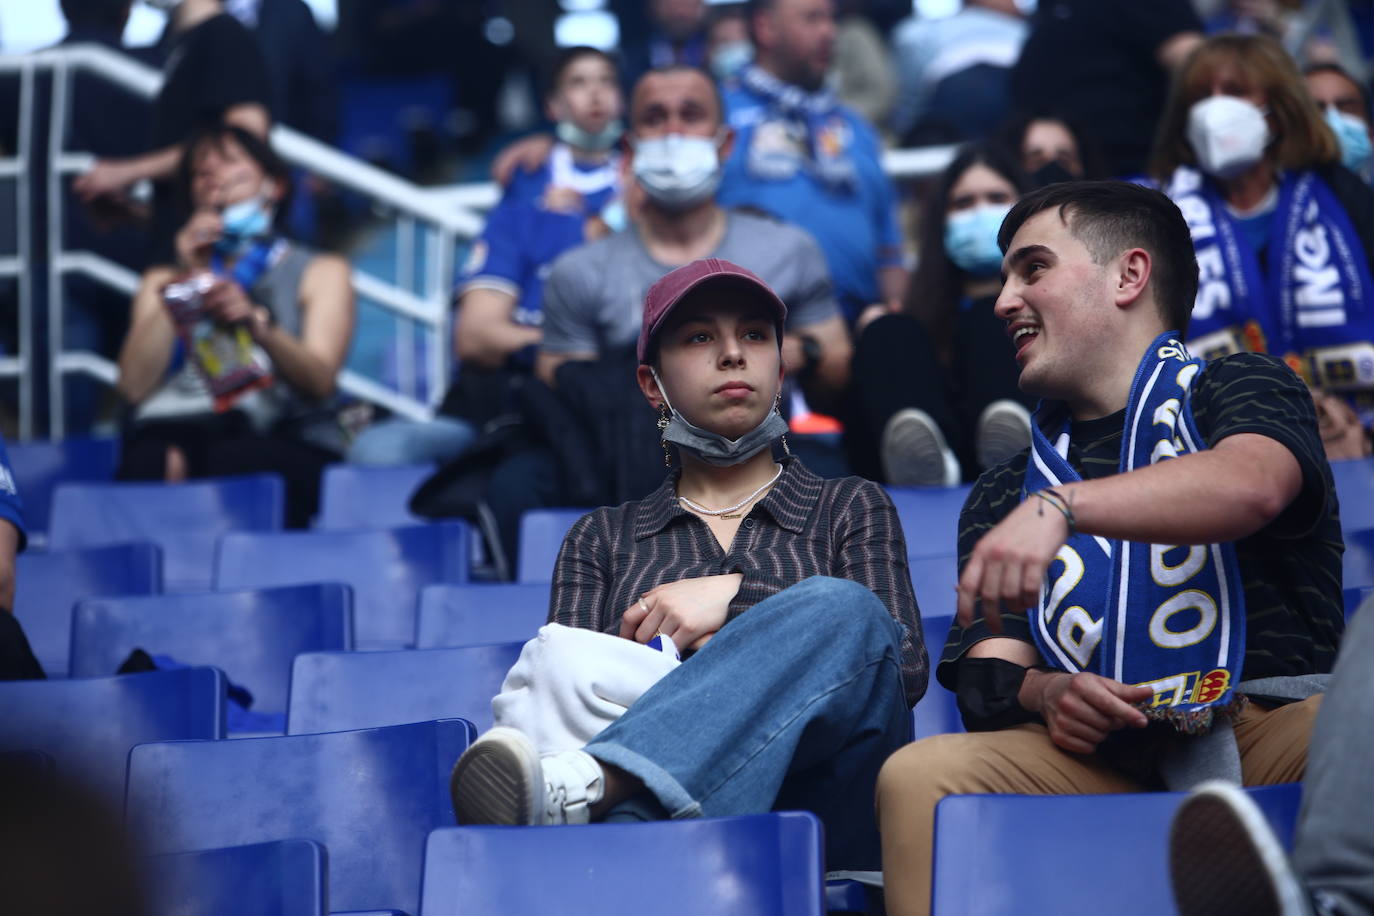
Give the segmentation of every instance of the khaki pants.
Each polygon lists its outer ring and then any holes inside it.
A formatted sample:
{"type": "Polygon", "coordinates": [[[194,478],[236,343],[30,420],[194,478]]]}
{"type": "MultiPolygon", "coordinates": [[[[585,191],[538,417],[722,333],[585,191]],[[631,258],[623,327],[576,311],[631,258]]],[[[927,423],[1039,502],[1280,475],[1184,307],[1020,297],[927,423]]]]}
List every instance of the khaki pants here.
{"type": "MultiPolygon", "coordinates": [[[[937,803],[946,795],[992,793],[1027,794],[1106,794],[1144,791],[1142,785],[1097,756],[1067,753],[1053,744],[1044,725],[1026,724],[1001,731],[934,736],[905,746],[886,761],[878,781],[877,804],[882,837],[886,906],[892,916],[927,914],[930,910],[934,812],[937,803]]],[[[1234,723],[1245,785],[1261,785],[1300,781],[1304,774],[1308,741],[1321,695],[1297,703],[1270,709],[1251,702],[1234,723]]]]}

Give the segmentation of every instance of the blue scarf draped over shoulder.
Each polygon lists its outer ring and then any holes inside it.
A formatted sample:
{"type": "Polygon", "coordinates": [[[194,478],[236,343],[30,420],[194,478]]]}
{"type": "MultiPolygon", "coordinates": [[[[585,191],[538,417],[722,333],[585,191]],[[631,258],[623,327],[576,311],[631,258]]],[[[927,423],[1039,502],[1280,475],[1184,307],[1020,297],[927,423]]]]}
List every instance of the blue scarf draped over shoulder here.
{"type": "MultiPolygon", "coordinates": [[[[1186,546],[1136,543],[1077,533],[1062,546],[1048,571],[1031,627],[1037,647],[1048,665],[1070,672],[1088,671],[1127,684],[1149,686],[1155,691],[1145,714],[1170,723],[1181,732],[1193,734],[1209,731],[1215,713],[1232,714],[1244,700],[1234,689],[1240,680],[1245,644],[1245,603],[1234,546],[1230,543],[1186,546]]],[[[1207,448],[1192,418],[1190,390],[1205,363],[1193,357],[1171,331],[1155,339],[1136,370],[1127,407],[1119,467],[1121,474],[1207,448]]],[[[1082,479],[1067,460],[1071,424],[1064,404],[1043,401],[1038,409],[1022,499],[1041,490],[1082,479]]]]}
{"type": "Polygon", "coordinates": [[[1199,269],[1199,287],[1190,325],[1189,346],[1205,358],[1243,351],[1272,353],[1284,359],[1305,381],[1326,391],[1349,393],[1374,389],[1374,284],[1362,244],[1345,209],[1330,187],[1313,171],[1286,173],[1279,182],[1265,269],[1215,187],[1195,169],[1178,167],[1164,190],[1181,210],[1191,232],[1199,269]]]}

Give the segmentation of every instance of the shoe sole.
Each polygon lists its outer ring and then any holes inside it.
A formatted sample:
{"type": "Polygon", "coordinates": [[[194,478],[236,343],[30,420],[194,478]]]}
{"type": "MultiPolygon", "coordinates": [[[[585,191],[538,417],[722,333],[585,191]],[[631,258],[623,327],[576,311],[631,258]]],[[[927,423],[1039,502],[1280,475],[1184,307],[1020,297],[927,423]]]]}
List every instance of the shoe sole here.
{"type": "Polygon", "coordinates": [[[537,754],[522,752],[524,738],[501,735],[502,729],[493,729],[464,753],[455,764],[450,781],[450,791],[457,822],[461,825],[534,825],[541,822],[542,808],[539,803],[541,772],[537,754]]]}
{"type": "Polygon", "coordinates": [[[1208,785],[1200,792],[1187,798],[1176,815],[1170,831],[1169,863],[1174,892],[1180,916],[1277,916],[1305,911],[1297,896],[1297,882],[1266,818],[1240,790],[1228,785],[1208,785]]]}
{"type": "Polygon", "coordinates": [[[917,408],[905,408],[890,417],[880,440],[880,458],[885,480],[891,486],[940,487],[947,485],[947,470],[945,458],[948,447],[938,427],[930,416],[917,408]],[[912,455],[918,455],[927,461],[918,463],[912,461],[912,455]],[[930,464],[926,468],[917,464],[930,464]]]}
{"type": "Polygon", "coordinates": [[[1001,464],[1028,448],[1032,437],[1027,415],[1019,412],[1019,406],[1002,402],[994,402],[985,409],[978,421],[975,449],[979,467],[985,470],[1001,464]]]}

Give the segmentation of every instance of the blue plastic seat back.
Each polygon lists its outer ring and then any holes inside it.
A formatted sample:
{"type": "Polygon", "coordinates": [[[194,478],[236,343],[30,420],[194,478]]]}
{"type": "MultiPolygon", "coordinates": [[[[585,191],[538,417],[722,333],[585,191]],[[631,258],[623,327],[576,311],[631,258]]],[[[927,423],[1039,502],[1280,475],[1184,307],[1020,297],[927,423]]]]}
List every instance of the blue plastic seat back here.
{"type": "Polygon", "coordinates": [[[913,588],[922,617],[952,617],[957,609],[954,588],[958,581],[958,570],[957,557],[950,555],[945,556],[915,557],[909,559],[910,574],[913,588]]]}
{"type": "Polygon", "coordinates": [[[938,683],[933,674],[952,624],[952,616],[926,617],[923,608],[922,627],[930,662],[931,673],[926,692],[914,709],[913,740],[940,734],[965,732],[957,705],[955,694],[938,683]]]}
{"type": "Polygon", "coordinates": [[[249,591],[88,599],[78,604],[73,620],[70,671],[75,678],[113,674],[133,649],[141,648],[153,655],[167,655],[184,664],[217,666],[232,681],[253,693],[253,712],[285,713],[292,661],[299,652],[352,649],[351,593],[347,585],[318,584],[249,591]]]}
{"type": "MultiPolygon", "coordinates": [[[[1019,916],[1030,913],[1053,913],[1059,916],[1089,916],[1109,912],[1116,916],[1158,916],[1175,912],[1168,867],[1168,831],[1173,814],[1184,797],[1183,793],[1147,793],[1122,795],[1068,796],[972,795],[947,797],[938,804],[935,824],[933,916],[1019,916]],[[1016,868],[972,867],[974,863],[1016,863],[1016,868]]],[[[1290,847],[1301,797],[1300,784],[1248,789],[1285,845],[1290,847]]]]}
{"type": "Polygon", "coordinates": [[[1343,558],[1343,587],[1348,589],[1374,586],[1374,528],[1358,531],[1347,530],[1344,534],[1345,550],[1343,558]]]}
{"type": "Polygon", "coordinates": [[[558,554],[565,536],[574,523],[587,512],[581,509],[545,509],[526,512],[521,516],[517,578],[520,583],[551,583],[558,554]]]}
{"type": "Polygon", "coordinates": [[[902,526],[909,558],[948,556],[957,553],[958,517],[972,487],[966,485],[952,488],[886,488],[889,496],[892,500],[902,526]]]}
{"type": "Polygon", "coordinates": [[[431,585],[422,590],[419,601],[416,648],[435,648],[478,645],[505,642],[523,642],[534,637],[539,627],[546,623],[549,610],[550,586],[542,584],[467,584],[463,585],[431,585]]]}
{"type": "Polygon", "coordinates": [[[1374,529],[1374,458],[1330,462],[1338,497],[1342,529],[1347,532],[1374,529]]]}
{"type": "Polygon", "coordinates": [[[118,463],[120,440],[111,438],[71,438],[57,442],[7,443],[6,448],[17,488],[23,503],[25,522],[31,536],[48,532],[53,491],[59,484],[69,482],[103,482],[112,480],[118,463]]]}
{"type": "Polygon", "coordinates": [[[142,838],[149,853],[158,854],[298,838],[321,843],[329,853],[329,910],[398,909],[414,915],[418,909],[424,846],[430,830],[455,823],[447,784],[453,764],[475,737],[471,724],[458,719],[385,728],[311,735],[142,744],[130,756],[126,817],[135,835],[142,838]]]}
{"type": "Polygon", "coordinates": [[[752,916],[824,914],[822,830],[817,817],[806,812],[779,812],[735,817],[591,825],[575,828],[452,827],[431,833],[427,846],[421,916],[463,916],[470,913],[500,913],[506,916],[533,916],[552,913],[593,916],[698,916],[702,914],[752,916]]]}
{"type": "Polygon", "coordinates": [[[224,675],[214,668],[200,667],[91,679],[0,682],[0,750],[39,750],[54,758],[59,773],[87,783],[116,803],[123,795],[127,756],[132,746],[151,741],[224,737],[224,675]]]}
{"type": "Polygon", "coordinates": [[[484,731],[492,726],[491,700],[499,691],[506,674],[520,655],[521,642],[473,647],[359,652],[317,652],[298,655],[293,666],[287,720],[288,735],[394,725],[444,718],[462,717],[484,731]]]}
{"type": "Polygon", "coordinates": [[[272,531],[282,529],[283,487],[281,478],[273,473],[171,484],[153,483],[65,484],[58,487],[53,500],[50,546],[55,549],[95,546],[148,540],[161,546],[164,556],[164,577],[167,591],[207,589],[211,586],[215,547],[220,536],[229,531],[272,531]]]}
{"type": "Polygon", "coordinates": [[[365,531],[325,531],[227,534],[222,540],[215,564],[215,587],[222,590],[323,582],[344,582],[353,588],[355,642],[359,648],[394,648],[413,644],[419,589],[432,583],[468,581],[468,529],[464,522],[452,521],[392,529],[365,531]]]}
{"type": "Polygon", "coordinates": [[[435,464],[425,464],[379,467],[335,463],[326,468],[321,481],[320,511],[315,523],[316,528],[322,530],[345,530],[386,528],[422,524],[426,520],[412,514],[408,507],[410,498],[422,482],[435,472],[435,464]]]}
{"type": "Polygon", "coordinates": [[[1374,585],[1361,588],[1348,588],[1344,590],[1344,609],[1347,622],[1363,607],[1370,603],[1374,596],[1374,585]]]}
{"type": "Polygon", "coordinates": [[[275,916],[327,916],[327,882],[326,850],[316,842],[296,839],[150,857],[143,862],[152,904],[150,916],[220,916],[227,913],[251,913],[275,916]]]}
{"type": "MultiPolygon", "coordinates": [[[[156,545],[149,543],[132,543],[112,546],[47,552],[27,551],[16,558],[16,594],[14,610],[36,656],[49,677],[63,677],[68,672],[73,610],[78,601],[95,596],[156,594],[162,591],[162,553],[156,545]]],[[[101,674],[114,674],[113,668],[101,674]]]]}

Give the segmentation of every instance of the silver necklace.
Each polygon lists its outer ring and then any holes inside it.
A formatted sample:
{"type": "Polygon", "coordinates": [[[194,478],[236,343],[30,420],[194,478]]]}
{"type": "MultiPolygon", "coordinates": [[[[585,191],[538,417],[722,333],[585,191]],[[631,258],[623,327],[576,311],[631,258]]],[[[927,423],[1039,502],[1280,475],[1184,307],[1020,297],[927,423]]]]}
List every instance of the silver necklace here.
{"type": "Polygon", "coordinates": [[[738,518],[742,513],[737,512],[751,502],[778,480],[783,470],[783,466],[779,464],[773,477],[738,503],[729,507],[721,509],[709,509],[684,496],[677,497],[681,503],[698,514],[728,519],[738,518]]]}

